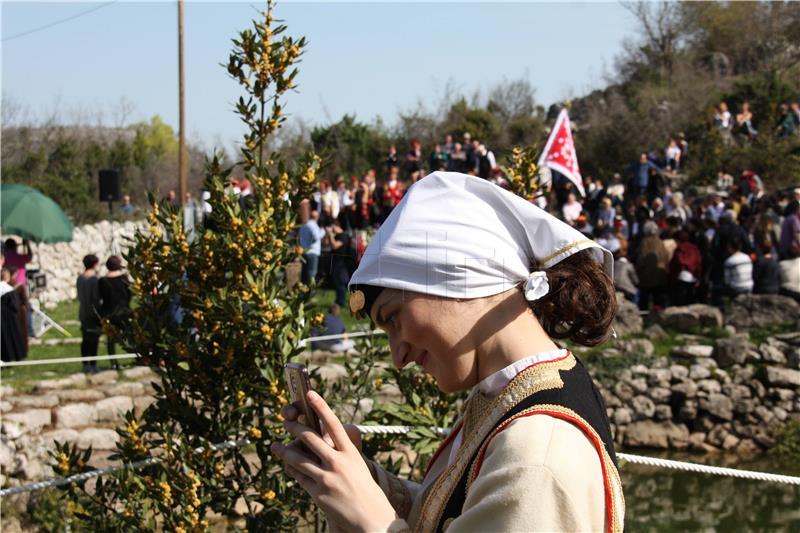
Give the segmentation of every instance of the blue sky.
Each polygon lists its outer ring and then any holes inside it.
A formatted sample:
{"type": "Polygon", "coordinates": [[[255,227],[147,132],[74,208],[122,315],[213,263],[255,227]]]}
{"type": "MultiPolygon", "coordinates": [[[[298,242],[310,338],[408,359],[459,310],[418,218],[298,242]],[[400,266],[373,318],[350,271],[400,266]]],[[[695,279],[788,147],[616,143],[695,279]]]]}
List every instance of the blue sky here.
{"type": "MultiPolygon", "coordinates": [[[[290,35],[305,35],[310,42],[300,67],[299,93],[288,96],[288,112],[314,125],[337,120],[345,113],[355,113],[360,120],[371,121],[379,115],[392,124],[399,111],[412,109],[419,100],[431,107],[440,100],[449,81],[467,95],[492,86],[497,80],[527,77],[536,89],[536,102],[545,106],[603,85],[604,74],[613,70],[614,58],[620,51],[622,40],[636,31],[632,16],[618,3],[467,3],[295,2],[278,3],[276,15],[288,22],[290,35]]],[[[114,123],[110,109],[123,97],[134,106],[129,120],[142,120],[157,113],[177,129],[177,2],[116,2],[77,18],[20,37],[16,35],[80,13],[102,4],[67,2],[7,2],[2,1],[2,94],[27,107],[34,117],[41,117],[57,107],[63,117],[75,116],[76,110],[105,112],[105,123],[114,123]]],[[[187,1],[185,12],[187,125],[190,138],[206,143],[230,145],[242,131],[230,105],[241,93],[219,64],[226,61],[231,39],[256,16],[260,3],[187,1]]]]}

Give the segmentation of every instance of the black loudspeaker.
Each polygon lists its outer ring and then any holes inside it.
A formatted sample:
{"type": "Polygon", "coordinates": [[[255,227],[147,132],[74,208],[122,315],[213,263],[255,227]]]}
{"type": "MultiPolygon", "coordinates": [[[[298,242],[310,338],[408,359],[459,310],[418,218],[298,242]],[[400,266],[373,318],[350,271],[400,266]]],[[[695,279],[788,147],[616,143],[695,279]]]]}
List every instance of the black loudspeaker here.
{"type": "Polygon", "coordinates": [[[99,200],[105,202],[120,201],[120,193],[119,172],[116,170],[99,170],[99,200]]]}

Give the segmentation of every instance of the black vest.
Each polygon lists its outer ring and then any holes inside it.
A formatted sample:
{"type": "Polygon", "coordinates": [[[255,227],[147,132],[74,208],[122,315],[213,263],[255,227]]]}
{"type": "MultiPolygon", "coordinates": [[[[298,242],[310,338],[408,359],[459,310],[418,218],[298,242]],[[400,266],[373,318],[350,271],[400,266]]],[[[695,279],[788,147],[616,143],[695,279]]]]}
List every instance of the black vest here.
{"type": "MultiPolygon", "coordinates": [[[[572,369],[559,372],[564,384],[562,388],[542,390],[526,397],[501,417],[470,459],[470,465],[474,464],[481,449],[494,430],[524,410],[541,405],[554,405],[566,408],[574,412],[590,425],[599,436],[616,467],[617,463],[605,402],[582,363],[576,357],[576,364],[572,369]]],[[[460,515],[466,499],[466,488],[471,468],[467,468],[452,493],[437,525],[436,531],[443,532],[445,522],[460,515]]]]}

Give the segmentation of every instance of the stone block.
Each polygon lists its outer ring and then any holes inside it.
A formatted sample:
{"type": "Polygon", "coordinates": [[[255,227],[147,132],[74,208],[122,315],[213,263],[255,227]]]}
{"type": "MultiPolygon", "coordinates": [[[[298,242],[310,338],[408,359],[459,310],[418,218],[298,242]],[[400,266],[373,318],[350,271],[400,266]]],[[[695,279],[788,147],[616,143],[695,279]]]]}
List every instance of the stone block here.
{"type": "Polygon", "coordinates": [[[651,399],[643,395],[639,395],[634,397],[631,402],[635,418],[639,420],[652,418],[655,412],[655,405],[651,399]]]}
{"type": "Polygon", "coordinates": [[[769,366],[765,368],[765,379],[768,384],[772,386],[779,387],[797,388],[800,387],[800,370],[796,370],[788,368],[784,368],[773,366],[769,366]]]}
{"type": "Polygon", "coordinates": [[[98,390],[92,389],[67,389],[69,390],[55,391],[54,394],[58,396],[62,403],[73,402],[91,402],[103,399],[106,396],[98,390]]]}
{"type": "MultiPolygon", "coordinates": [[[[732,400],[723,394],[716,393],[712,393],[706,398],[701,398],[699,402],[700,409],[703,410],[716,417],[725,420],[733,420],[733,404],[732,400]]],[[[715,446],[719,446],[718,444],[714,444],[715,446]]]]}
{"type": "Polygon", "coordinates": [[[95,374],[89,376],[89,382],[93,385],[100,385],[113,382],[118,379],[118,371],[114,370],[108,370],[106,371],[102,371],[95,374]]]}
{"type": "Polygon", "coordinates": [[[54,422],[56,428],[74,428],[87,426],[92,424],[96,418],[96,412],[93,405],[86,403],[76,403],[58,407],[53,410],[54,422]]]}
{"type": "Polygon", "coordinates": [[[24,434],[25,430],[21,424],[14,422],[8,421],[5,417],[0,427],[0,431],[6,440],[15,440],[19,438],[24,434]]]}
{"type": "Polygon", "coordinates": [[[145,378],[149,378],[156,379],[156,374],[149,367],[145,366],[137,366],[132,368],[126,369],[121,372],[123,376],[128,379],[133,379],[137,380],[145,378]]]}
{"type": "Polygon", "coordinates": [[[684,359],[691,360],[699,358],[707,358],[712,356],[713,350],[713,346],[705,345],[689,345],[685,346],[678,346],[672,349],[670,353],[671,357],[678,359],[684,359]]]}
{"type": "Polygon", "coordinates": [[[99,401],[94,404],[95,414],[95,420],[99,422],[117,421],[123,418],[124,413],[135,408],[132,399],[128,396],[114,396],[99,401]]]}
{"type": "Polygon", "coordinates": [[[633,413],[630,409],[622,407],[615,409],[613,415],[612,419],[616,425],[624,425],[628,424],[632,421],[632,417],[633,413]]]}
{"type": "Polygon", "coordinates": [[[12,422],[18,424],[24,428],[23,432],[34,432],[38,431],[42,428],[50,425],[52,421],[50,409],[31,409],[25,411],[7,414],[3,418],[4,422],[12,422]]]}
{"type": "Polygon", "coordinates": [[[686,306],[676,306],[668,307],[658,314],[657,319],[659,324],[668,329],[672,329],[678,331],[686,331],[698,326],[702,328],[718,327],[722,327],[723,323],[723,317],[721,311],[715,307],[703,304],[694,304],[686,306]]]}
{"type": "Polygon", "coordinates": [[[151,405],[155,402],[155,398],[151,396],[141,396],[133,399],[134,409],[137,416],[141,416],[144,411],[151,405]]]}
{"type": "Polygon", "coordinates": [[[80,449],[87,449],[91,447],[95,450],[115,450],[117,442],[119,441],[119,436],[115,431],[110,429],[86,428],[78,434],[77,444],[80,449]]]}
{"type": "Polygon", "coordinates": [[[34,385],[33,390],[36,392],[47,391],[85,386],[87,382],[87,377],[83,374],[75,374],[65,378],[45,380],[41,380],[34,385]]]}
{"type": "Polygon", "coordinates": [[[676,424],[672,422],[657,422],[649,420],[641,420],[633,423],[627,426],[624,438],[624,442],[626,446],[637,447],[646,447],[666,449],[668,448],[685,449],[689,444],[689,429],[683,424],[676,424]]]}
{"type": "Polygon", "coordinates": [[[19,396],[13,398],[13,402],[17,408],[50,408],[59,404],[59,398],[54,394],[43,394],[45,395],[19,396]]]}
{"type": "Polygon", "coordinates": [[[124,382],[120,383],[115,383],[106,385],[101,388],[102,391],[106,393],[109,397],[114,396],[126,396],[137,397],[145,394],[146,389],[144,384],[139,382],[124,382]]]}
{"type": "Polygon", "coordinates": [[[749,341],[749,337],[745,334],[738,334],[730,337],[717,339],[714,346],[713,357],[721,368],[729,367],[735,364],[744,364],[747,359],[749,353],[753,348],[749,341]]]}
{"type": "Polygon", "coordinates": [[[76,430],[69,428],[63,428],[42,433],[41,437],[47,445],[51,445],[56,441],[61,443],[65,442],[69,442],[71,443],[77,441],[78,433],[76,430]]]}

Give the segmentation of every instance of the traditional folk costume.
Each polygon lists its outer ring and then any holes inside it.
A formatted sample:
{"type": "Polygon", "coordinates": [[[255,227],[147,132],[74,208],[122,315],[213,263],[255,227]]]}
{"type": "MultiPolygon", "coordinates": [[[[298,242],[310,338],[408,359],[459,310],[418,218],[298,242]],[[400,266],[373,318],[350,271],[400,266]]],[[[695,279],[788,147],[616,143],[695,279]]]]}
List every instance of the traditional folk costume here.
{"type": "MultiPolygon", "coordinates": [[[[485,378],[471,391],[458,422],[432,459],[422,485],[398,479],[372,463],[374,475],[399,516],[388,531],[622,531],[624,516],[624,501],[604,402],[582,364],[566,349],[530,355],[485,378]]],[[[414,184],[371,241],[350,283],[352,312],[367,314],[382,288],[402,289],[452,298],[474,298],[500,294],[525,281],[524,294],[529,301],[539,299],[550,291],[546,274],[539,269],[548,268],[579,251],[589,248],[611,276],[612,255],[576,230],[519,197],[484,180],[459,173],[435,172],[414,184]]]]}

